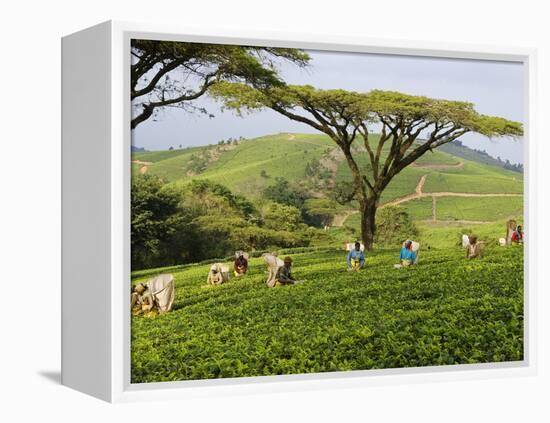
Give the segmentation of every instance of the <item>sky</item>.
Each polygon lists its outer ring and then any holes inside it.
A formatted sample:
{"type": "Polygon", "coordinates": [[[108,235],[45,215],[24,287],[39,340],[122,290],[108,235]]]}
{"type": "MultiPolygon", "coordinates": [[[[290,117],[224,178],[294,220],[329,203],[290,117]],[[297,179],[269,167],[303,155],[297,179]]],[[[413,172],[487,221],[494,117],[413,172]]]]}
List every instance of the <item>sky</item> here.
{"type": "MultiPolygon", "coordinates": [[[[317,51],[308,51],[311,58],[310,65],[304,69],[288,63],[279,63],[280,74],[287,83],[312,85],[318,88],[338,88],[362,92],[366,92],[373,89],[394,90],[410,94],[472,102],[479,113],[499,116],[524,123],[524,85],[525,72],[522,63],[372,54],[317,51]]],[[[204,95],[195,104],[206,109],[216,117],[210,118],[204,115],[194,114],[175,108],[164,109],[155,120],[151,119],[140,125],[133,132],[132,141],[134,145],[151,150],[161,150],[180,146],[185,147],[212,144],[224,139],[239,137],[251,138],[281,132],[317,133],[317,131],[307,125],[292,121],[271,110],[256,112],[240,117],[229,111],[222,111],[219,104],[204,95]]],[[[501,138],[490,140],[480,135],[469,133],[459,139],[472,148],[485,150],[494,157],[500,156],[504,160],[508,159],[513,163],[523,163],[523,140],[501,138]]]]}

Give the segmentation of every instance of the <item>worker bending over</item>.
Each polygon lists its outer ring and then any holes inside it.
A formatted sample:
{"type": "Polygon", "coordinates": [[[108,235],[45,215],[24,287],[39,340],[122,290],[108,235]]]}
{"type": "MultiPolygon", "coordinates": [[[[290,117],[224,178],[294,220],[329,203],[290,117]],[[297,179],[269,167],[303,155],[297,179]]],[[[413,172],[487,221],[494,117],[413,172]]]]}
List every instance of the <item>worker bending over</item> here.
{"type": "Polygon", "coordinates": [[[272,287],[284,285],[290,285],[298,283],[298,282],[291,273],[292,261],[291,257],[286,256],[283,262],[272,254],[267,254],[263,256],[268,268],[268,278],[266,282],[268,287],[272,287]]]}
{"type": "Polygon", "coordinates": [[[476,235],[470,235],[469,238],[469,244],[466,249],[466,256],[468,259],[479,258],[483,257],[484,244],[482,241],[478,241],[478,240],[476,235]]]}
{"type": "Polygon", "coordinates": [[[516,230],[512,233],[511,240],[512,243],[522,243],[523,241],[523,232],[522,227],[521,225],[517,225],[516,230]]]}
{"type": "Polygon", "coordinates": [[[234,273],[235,277],[239,277],[246,274],[248,270],[248,261],[246,255],[241,251],[240,251],[236,253],[236,258],[234,264],[234,273]]]}
{"type": "Polygon", "coordinates": [[[211,266],[207,279],[207,285],[219,285],[223,283],[228,282],[230,279],[228,266],[226,266],[220,263],[216,263],[211,266]]]}
{"type": "Polygon", "coordinates": [[[416,263],[417,257],[417,253],[412,249],[413,244],[413,240],[406,240],[400,251],[400,263],[402,267],[407,267],[411,265],[416,263]]]}
{"type": "Polygon", "coordinates": [[[348,271],[360,271],[365,265],[365,257],[363,251],[361,251],[361,244],[358,242],[356,242],[354,248],[348,253],[347,257],[347,261],[348,271]]]}
{"type": "Polygon", "coordinates": [[[140,283],[132,288],[131,297],[131,309],[135,314],[139,314],[154,311],[161,313],[165,313],[171,311],[175,296],[174,278],[172,274],[163,274],[149,280],[145,283],[140,283]]]}

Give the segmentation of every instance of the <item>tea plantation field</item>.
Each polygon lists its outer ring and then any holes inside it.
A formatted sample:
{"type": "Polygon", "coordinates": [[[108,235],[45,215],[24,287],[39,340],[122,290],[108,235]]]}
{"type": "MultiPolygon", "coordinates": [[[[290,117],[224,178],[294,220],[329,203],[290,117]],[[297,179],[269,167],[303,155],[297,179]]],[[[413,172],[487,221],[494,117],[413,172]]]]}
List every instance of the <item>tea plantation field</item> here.
{"type": "Polygon", "coordinates": [[[380,250],[368,255],[368,268],[360,273],[347,273],[345,266],[345,251],[328,249],[291,254],[295,262],[294,271],[296,277],[306,281],[298,285],[268,289],[265,285],[264,265],[261,258],[252,258],[249,274],[243,278],[218,287],[204,288],[209,265],[202,264],[134,272],[131,279],[136,283],[162,272],[174,273],[176,284],[175,310],[165,315],[150,317],[136,316],[132,318],[132,383],[303,373],[523,360],[523,249],[519,247],[490,247],[482,260],[467,261],[461,248],[450,246],[421,252],[421,264],[415,268],[393,269],[398,257],[398,250],[380,250]]]}

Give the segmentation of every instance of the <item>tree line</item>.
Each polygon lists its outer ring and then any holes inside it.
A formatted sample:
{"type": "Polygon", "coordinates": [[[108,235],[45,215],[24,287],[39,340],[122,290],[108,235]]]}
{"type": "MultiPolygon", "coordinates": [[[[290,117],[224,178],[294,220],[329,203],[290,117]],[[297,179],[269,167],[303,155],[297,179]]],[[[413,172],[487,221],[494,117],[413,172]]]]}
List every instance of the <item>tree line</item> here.
{"type": "Polygon", "coordinates": [[[283,248],[308,246],[316,229],[309,225],[321,224],[327,220],[323,209],[309,208],[304,194],[295,190],[282,178],[266,189],[258,204],[254,204],[243,196],[233,193],[225,186],[206,180],[194,180],[186,186],[167,185],[157,176],[136,174],[132,179],[131,194],[131,256],[133,269],[166,266],[228,256],[236,250],[243,249],[250,251],[272,248],[283,248]]]}

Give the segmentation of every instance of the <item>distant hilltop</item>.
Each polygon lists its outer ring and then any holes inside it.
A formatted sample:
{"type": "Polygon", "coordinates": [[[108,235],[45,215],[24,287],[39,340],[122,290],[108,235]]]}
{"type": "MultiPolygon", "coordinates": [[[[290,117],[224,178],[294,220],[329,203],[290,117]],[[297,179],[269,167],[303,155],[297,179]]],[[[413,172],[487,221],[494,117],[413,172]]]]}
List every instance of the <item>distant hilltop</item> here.
{"type": "MultiPolygon", "coordinates": [[[[273,185],[277,177],[284,178],[322,196],[341,181],[350,179],[349,170],[339,149],[329,137],[323,134],[278,133],[251,139],[240,138],[221,141],[215,144],[183,148],[179,146],[160,151],[132,151],[132,171],[157,175],[167,182],[183,182],[195,179],[210,179],[227,187],[237,193],[249,196],[257,196],[268,186],[273,185]]],[[[462,192],[473,187],[484,188],[486,193],[510,192],[511,187],[522,193],[522,174],[514,169],[505,169],[506,164],[484,153],[469,148],[458,142],[438,148],[432,152],[426,154],[400,173],[386,190],[382,200],[388,201],[413,192],[418,181],[424,175],[430,174],[427,179],[427,187],[438,183],[437,190],[462,192]]],[[[361,157],[362,147],[359,143],[357,147],[359,164],[365,164],[361,157]]],[[[372,138],[375,143],[377,134],[372,134],[372,138]]]]}
{"type": "Polygon", "coordinates": [[[131,152],[144,152],[148,151],[146,149],[142,147],[138,147],[133,145],[131,145],[131,152]]]}
{"type": "MultiPolygon", "coordinates": [[[[452,155],[461,158],[482,164],[499,167],[508,170],[520,173],[524,173],[524,167],[522,163],[514,164],[507,160],[503,160],[499,157],[496,158],[490,155],[484,150],[474,149],[467,146],[458,139],[450,143],[439,146],[438,150],[452,155]]],[[[217,145],[228,145],[235,144],[248,140],[243,137],[231,138],[218,142],[217,145]]],[[[216,144],[200,146],[194,146],[182,148],[181,143],[178,148],[171,147],[166,150],[158,150],[163,151],[186,150],[200,148],[207,148],[216,144]]],[[[131,153],[144,153],[150,151],[145,148],[131,145],[131,153]]],[[[278,133],[265,136],[284,136],[291,140],[297,135],[306,135],[304,134],[278,133]]],[[[257,139],[265,138],[264,136],[257,139]]]]}
{"type": "Polygon", "coordinates": [[[495,158],[491,156],[484,150],[473,149],[464,145],[460,140],[456,140],[448,144],[445,144],[437,148],[442,151],[464,159],[473,161],[478,163],[500,167],[507,170],[523,173],[524,169],[523,164],[513,164],[508,160],[503,161],[500,157],[495,158]]]}

